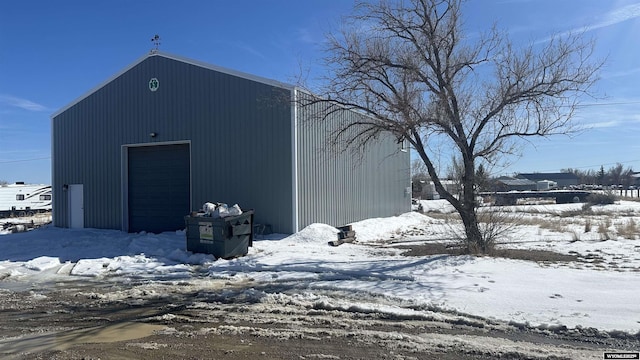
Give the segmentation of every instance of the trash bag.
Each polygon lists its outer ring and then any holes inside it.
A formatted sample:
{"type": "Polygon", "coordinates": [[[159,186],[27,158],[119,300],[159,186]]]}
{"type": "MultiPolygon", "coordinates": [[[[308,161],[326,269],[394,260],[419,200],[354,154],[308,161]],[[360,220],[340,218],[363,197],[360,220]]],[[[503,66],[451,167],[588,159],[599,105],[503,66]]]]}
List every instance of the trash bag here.
{"type": "Polygon", "coordinates": [[[237,203],[232,206],[233,207],[228,207],[228,205],[224,203],[214,203],[208,202],[203,205],[202,211],[204,212],[204,216],[216,218],[224,218],[230,216],[237,216],[242,214],[243,212],[237,203]]]}
{"type": "Polygon", "coordinates": [[[234,204],[231,208],[228,208],[228,216],[237,216],[242,214],[243,213],[241,209],[238,204],[234,204]]]}
{"type": "Polygon", "coordinates": [[[223,218],[229,216],[228,209],[228,205],[224,203],[218,203],[215,209],[211,215],[214,218],[223,218]]]}
{"type": "Polygon", "coordinates": [[[217,205],[209,202],[208,202],[203,205],[202,210],[205,214],[205,216],[212,216],[213,213],[216,209],[217,205]]]}

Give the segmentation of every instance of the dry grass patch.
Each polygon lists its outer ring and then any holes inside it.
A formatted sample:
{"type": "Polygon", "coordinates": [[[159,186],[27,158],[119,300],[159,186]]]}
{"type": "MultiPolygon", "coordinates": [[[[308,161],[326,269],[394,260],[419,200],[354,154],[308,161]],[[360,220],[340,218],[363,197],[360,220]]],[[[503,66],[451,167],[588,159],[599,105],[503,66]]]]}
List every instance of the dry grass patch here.
{"type": "Polygon", "coordinates": [[[616,227],[616,231],[618,235],[618,236],[622,237],[626,239],[634,239],[634,240],[638,238],[640,232],[638,227],[633,219],[629,219],[625,224],[619,227],[616,227]]]}
{"type": "Polygon", "coordinates": [[[574,230],[571,232],[572,236],[572,242],[576,242],[581,240],[581,238],[580,233],[574,230]]]}
{"type": "MultiPolygon", "coordinates": [[[[580,241],[589,233],[593,233],[602,241],[611,240],[617,238],[623,238],[633,240],[640,239],[640,222],[635,218],[639,214],[631,210],[611,212],[598,208],[596,204],[586,203],[581,207],[559,213],[550,211],[545,212],[534,209],[527,211],[516,209],[484,208],[477,213],[482,233],[492,239],[492,244],[507,236],[519,226],[532,226],[538,228],[538,235],[542,235],[546,231],[567,235],[568,240],[575,242],[580,241]],[[584,228],[584,233],[579,229],[584,228]]],[[[428,213],[431,217],[444,220],[451,228],[452,237],[462,242],[465,233],[460,231],[460,218],[457,213],[428,213]]],[[[612,198],[603,197],[603,202],[612,198]]],[[[588,235],[587,238],[592,239],[594,235],[588,235]]]]}
{"type": "Polygon", "coordinates": [[[612,238],[609,228],[611,227],[612,223],[610,218],[606,218],[604,221],[599,224],[598,229],[598,234],[600,235],[600,239],[604,241],[609,240],[612,238]]]}
{"type": "Polygon", "coordinates": [[[592,228],[591,220],[590,219],[586,219],[584,229],[584,233],[588,233],[591,232],[592,228]]]}
{"type": "MultiPolygon", "coordinates": [[[[489,255],[494,257],[541,262],[571,262],[580,260],[578,256],[570,254],[561,254],[556,252],[544,250],[508,249],[493,249],[489,255]]],[[[465,249],[460,247],[439,243],[427,243],[429,244],[411,245],[407,245],[397,246],[397,248],[409,250],[403,253],[404,256],[420,256],[443,255],[461,255],[465,254],[465,249]]]]}
{"type": "Polygon", "coordinates": [[[545,222],[540,224],[539,227],[542,229],[546,229],[553,232],[564,233],[569,231],[567,227],[567,226],[571,224],[569,222],[551,221],[549,222],[545,222]]]}
{"type": "Polygon", "coordinates": [[[593,215],[594,213],[592,209],[590,204],[584,203],[581,209],[569,210],[564,211],[559,214],[558,216],[564,218],[571,218],[584,216],[593,215]]]}
{"type": "MultiPolygon", "coordinates": [[[[522,222],[523,214],[503,210],[499,208],[483,208],[483,211],[478,211],[477,214],[478,227],[484,243],[489,253],[499,239],[507,238],[522,222]]],[[[447,231],[449,238],[453,239],[458,247],[466,249],[466,253],[479,253],[483,252],[473,247],[473,244],[468,244],[465,231],[462,225],[460,217],[458,213],[451,213],[447,214],[437,213],[427,213],[428,216],[438,219],[443,220],[448,227],[447,231]]]]}
{"type": "Polygon", "coordinates": [[[562,233],[569,232],[568,226],[576,223],[577,222],[566,219],[559,220],[555,218],[548,218],[536,217],[528,218],[524,217],[518,220],[517,225],[528,226],[536,226],[540,229],[548,230],[554,232],[562,233]]]}
{"type": "Polygon", "coordinates": [[[564,254],[546,250],[511,249],[501,249],[493,251],[495,252],[490,255],[497,257],[520,260],[534,261],[539,262],[571,262],[580,260],[577,256],[564,254]]]}
{"type": "Polygon", "coordinates": [[[429,217],[436,219],[443,220],[446,222],[460,220],[460,217],[458,213],[451,213],[431,212],[424,212],[423,214],[429,217]]]}

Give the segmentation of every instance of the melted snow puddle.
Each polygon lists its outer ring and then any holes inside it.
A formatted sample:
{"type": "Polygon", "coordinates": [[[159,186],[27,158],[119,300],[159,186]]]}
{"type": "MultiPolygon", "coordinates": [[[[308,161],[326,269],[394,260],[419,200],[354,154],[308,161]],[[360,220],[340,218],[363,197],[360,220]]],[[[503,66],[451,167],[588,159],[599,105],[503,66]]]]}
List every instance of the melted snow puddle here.
{"type": "Polygon", "coordinates": [[[154,331],[158,331],[164,329],[165,325],[157,325],[133,322],[125,322],[113,325],[74,330],[70,331],[46,333],[39,335],[33,335],[17,338],[13,338],[0,340],[0,354],[8,354],[31,353],[56,350],[62,351],[67,349],[74,345],[88,343],[107,343],[131,340],[143,338],[152,335],[154,331]]]}

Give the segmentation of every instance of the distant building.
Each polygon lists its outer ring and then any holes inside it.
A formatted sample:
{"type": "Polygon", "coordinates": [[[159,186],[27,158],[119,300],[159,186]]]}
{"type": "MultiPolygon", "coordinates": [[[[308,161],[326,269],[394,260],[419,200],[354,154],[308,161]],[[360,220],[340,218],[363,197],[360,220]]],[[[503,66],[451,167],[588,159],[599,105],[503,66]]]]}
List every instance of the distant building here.
{"type": "Polygon", "coordinates": [[[566,188],[578,185],[578,176],[572,173],[521,173],[515,176],[518,179],[526,179],[536,183],[539,181],[549,180],[557,183],[557,187],[560,189],[566,188]]]}
{"type": "MultiPolygon", "coordinates": [[[[422,199],[429,200],[435,200],[440,199],[440,196],[436,190],[435,185],[432,181],[426,181],[422,187],[422,191],[421,195],[422,199]]],[[[441,180],[441,183],[448,192],[452,194],[457,194],[460,190],[460,186],[459,182],[451,180],[441,180]]]]}
{"type": "Polygon", "coordinates": [[[504,192],[505,191],[527,191],[536,190],[537,185],[536,182],[526,179],[519,179],[508,177],[501,177],[496,179],[494,185],[494,191],[504,192]]]}

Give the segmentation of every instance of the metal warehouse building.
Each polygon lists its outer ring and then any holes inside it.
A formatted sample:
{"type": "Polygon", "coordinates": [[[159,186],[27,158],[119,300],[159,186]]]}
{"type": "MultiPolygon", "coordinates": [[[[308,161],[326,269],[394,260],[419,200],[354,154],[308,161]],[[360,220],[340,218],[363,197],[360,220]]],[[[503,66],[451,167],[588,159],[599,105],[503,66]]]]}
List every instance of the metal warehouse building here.
{"type": "Polygon", "coordinates": [[[346,111],[327,122],[310,121],[314,108],[296,105],[297,97],[307,95],[294,86],[156,51],[144,57],[52,116],[52,181],[54,226],[76,228],[83,227],[157,232],[184,229],[184,216],[208,202],[238,203],[243,209],[255,209],[255,223],[269,224],[275,232],[292,233],[311,223],[320,222],[337,226],[367,218],[394,215],[410,211],[410,194],[409,153],[391,136],[381,138],[360,157],[327,149],[327,140],[333,124],[362,115],[346,111]]]}

